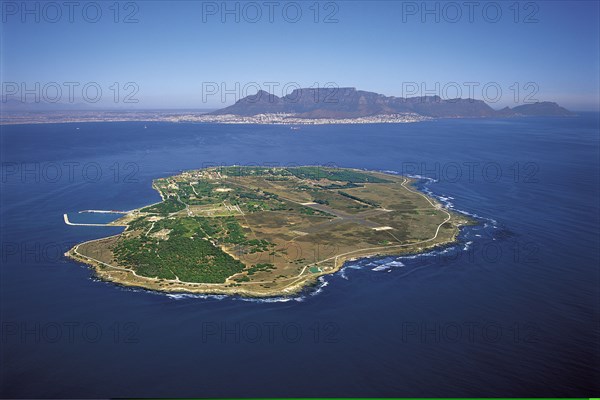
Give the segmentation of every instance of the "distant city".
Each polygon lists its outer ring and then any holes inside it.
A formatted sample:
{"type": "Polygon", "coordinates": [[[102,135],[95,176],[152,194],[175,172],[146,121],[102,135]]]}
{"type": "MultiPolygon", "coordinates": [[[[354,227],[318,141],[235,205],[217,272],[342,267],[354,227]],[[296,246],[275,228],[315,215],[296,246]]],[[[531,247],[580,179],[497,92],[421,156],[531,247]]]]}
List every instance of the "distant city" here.
{"type": "Polygon", "coordinates": [[[305,125],[394,123],[413,123],[439,118],[499,118],[529,116],[569,116],[573,113],[553,102],[538,102],[495,110],[482,100],[468,99],[443,99],[438,96],[427,96],[404,98],[383,95],[353,88],[317,89],[296,89],[287,96],[279,97],[263,91],[243,98],[232,105],[218,110],[97,110],[37,109],[22,109],[30,104],[24,103],[3,104],[0,120],[1,125],[51,123],[144,121],[151,122],[178,122],[236,124],[274,124],[305,125]]]}

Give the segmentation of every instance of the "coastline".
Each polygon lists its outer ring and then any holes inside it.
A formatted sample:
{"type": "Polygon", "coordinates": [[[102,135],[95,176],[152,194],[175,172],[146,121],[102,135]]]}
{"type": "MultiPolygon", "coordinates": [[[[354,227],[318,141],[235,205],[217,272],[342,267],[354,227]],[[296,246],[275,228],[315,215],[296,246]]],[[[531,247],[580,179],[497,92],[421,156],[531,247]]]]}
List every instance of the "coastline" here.
{"type": "Polygon", "coordinates": [[[305,276],[294,281],[283,290],[275,290],[271,292],[261,291],[255,291],[238,287],[225,287],[225,284],[198,283],[188,282],[164,281],[174,285],[162,285],[160,279],[141,276],[137,275],[134,270],[112,266],[108,267],[104,266],[100,262],[76,252],[79,245],[100,241],[120,236],[119,234],[80,243],[69,250],[64,254],[67,258],[80,262],[92,268],[96,277],[107,282],[127,287],[134,287],[164,293],[174,294],[181,293],[191,294],[224,295],[258,298],[286,297],[296,295],[316,284],[320,277],[338,273],[347,263],[372,258],[388,256],[401,256],[411,254],[425,254],[429,252],[458,242],[457,238],[461,228],[468,224],[462,224],[455,229],[452,239],[445,242],[437,243],[427,246],[401,252],[397,250],[386,252],[374,252],[350,256],[340,256],[334,268],[328,271],[305,276]],[[135,278],[131,279],[132,274],[135,278]]]}
{"type": "Polygon", "coordinates": [[[141,122],[150,123],[155,122],[188,123],[224,124],[226,125],[239,124],[266,125],[324,125],[357,124],[402,123],[412,123],[432,120],[433,118],[414,113],[394,114],[381,114],[362,117],[340,118],[306,118],[298,117],[293,114],[261,114],[250,116],[232,115],[234,114],[215,115],[184,113],[179,114],[143,113],[123,113],[117,116],[105,116],[92,114],[80,117],[76,117],[72,115],[67,115],[53,119],[47,119],[44,114],[38,114],[34,116],[12,115],[4,115],[0,120],[0,126],[35,124],[91,123],[106,122],[141,122]]]}
{"type": "MultiPolygon", "coordinates": [[[[425,198],[432,206],[445,212],[449,217],[439,224],[434,237],[416,242],[359,249],[337,255],[318,261],[314,265],[333,260],[333,267],[325,268],[316,273],[312,272],[305,273],[308,265],[296,276],[283,279],[278,283],[285,281],[286,285],[271,289],[259,288],[258,284],[263,282],[244,282],[235,286],[231,286],[231,276],[221,283],[208,283],[184,282],[177,279],[163,279],[138,275],[133,269],[112,265],[89,256],[78,252],[79,247],[88,244],[114,240],[122,235],[124,231],[118,234],[88,241],[77,244],[67,251],[64,255],[72,260],[83,263],[92,267],[96,276],[105,281],[129,287],[136,287],[164,293],[178,293],[239,296],[256,298],[283,297],[296,295],[317,282],[320,277],[337,273],[349,262],[368,258],[388,256],[401,256],[407,254],[425,254],[440,247],[444,247],[457,242],[462,227],[473,223],[472,219],[463,215],[448,210],[434,198],[414,187],[415,179],[403,177],[405,181],[402,185],[408,190],[425,198]],[[451,237],[443,241],[435,241],[441,226],[451,221],[454,216],[451,237]],[[409,185],[410,189],[405,184],[409,185]]],[[[132,210],[124,216],[104,226],[115,226],[128,227],[127,218],[133,216],[148,205],[132,210]]],[[[160,190],[156,187],[153,180],[152,186],[164,199],[160,190]]]]}

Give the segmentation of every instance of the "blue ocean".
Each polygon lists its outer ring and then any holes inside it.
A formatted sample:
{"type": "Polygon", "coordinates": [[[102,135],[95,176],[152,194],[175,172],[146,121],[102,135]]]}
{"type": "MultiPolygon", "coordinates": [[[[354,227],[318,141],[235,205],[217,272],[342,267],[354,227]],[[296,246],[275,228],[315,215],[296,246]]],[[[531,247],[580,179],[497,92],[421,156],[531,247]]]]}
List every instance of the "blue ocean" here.
{"type": "Polygon", "coordinates": [[[2,126],[0,139],[2,157],[0,307],[1,332],[0,397],[147,397],[400,396],[417,397],[510,396],[594,397],[600,394],[600,271],[600,178],[599,113],[582,113],[574,117],[440,120],[409,124],[290,126],[165,123],[82,123],[2,126]],[[119,215],[79,214],[83,210],[129,210],[161,200],[151,180],[204,166],[231,165],[323,165],[387,171],[419,177],[418,187],[457,211],[470,215],[478,224],[463,228],[458,243],[428,253],[357,260],[295,297],[260,300],[227,297],[160,293],[129,288],[98,280],[89,267],[65,258],[62,254],[77,243],[119,233],[122,227],[67,226],[62,219],[65,213],[78,222],[103,223],[119,215]]]}

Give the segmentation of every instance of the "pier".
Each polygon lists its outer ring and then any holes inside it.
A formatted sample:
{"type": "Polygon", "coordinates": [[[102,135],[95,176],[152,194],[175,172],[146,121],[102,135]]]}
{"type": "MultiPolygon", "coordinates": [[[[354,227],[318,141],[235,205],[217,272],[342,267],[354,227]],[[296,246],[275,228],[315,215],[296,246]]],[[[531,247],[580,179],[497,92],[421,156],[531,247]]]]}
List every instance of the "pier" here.
{"type": "Polygon", "coordinates": [[[101,226],[103,227],[110,226],[112,225],[106,224],[86,223],[76,223],[70,222],[67,213],[63,214],[64,221],[67,225],[76,226],[101,226]]]}
{"type": "Polygon", "coordinates": [[[132,211],[128,211],[110,210],[85,210],[77,212],[80,213],[96,213],[115,214],[126,214],[131,212],[132,211]]]}

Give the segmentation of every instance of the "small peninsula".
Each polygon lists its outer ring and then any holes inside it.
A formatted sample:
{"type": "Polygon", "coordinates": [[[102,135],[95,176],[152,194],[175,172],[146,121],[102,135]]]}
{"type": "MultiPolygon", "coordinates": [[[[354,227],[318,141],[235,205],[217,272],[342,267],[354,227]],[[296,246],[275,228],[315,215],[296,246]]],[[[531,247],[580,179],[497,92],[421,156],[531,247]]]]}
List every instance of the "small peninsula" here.
{"type": "Polygon", "coordinates": [[[152,186],[161,194],[162,201],[127,213],[108,225],[126,227],[122,234],[78,244],[65,254],[69,257],[92,266],[99,278],[119,284],[166,292],[220,294],[262,297],[291,295],[314,283],[321,276],[338,271],[347,260],[372,256],[417,253],[455,241],[460,227],[471,222],[468,218],[445,208],[439,202],[415,189],[411,178],[387,173],[341,168],[314,166],[292,167],[254,167],[226,166],[187,171],[175,176],[156,179],[152,186]]]}

